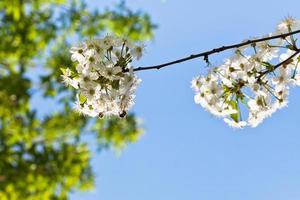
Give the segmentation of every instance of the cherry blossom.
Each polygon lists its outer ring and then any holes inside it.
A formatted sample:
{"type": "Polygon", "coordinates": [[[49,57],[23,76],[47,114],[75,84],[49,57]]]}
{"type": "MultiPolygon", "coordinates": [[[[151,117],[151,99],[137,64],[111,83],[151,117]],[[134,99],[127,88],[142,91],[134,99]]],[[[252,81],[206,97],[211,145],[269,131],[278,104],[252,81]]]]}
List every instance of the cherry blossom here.
{"type": "Polygon", "coordinates": [[[75,109],[80,113],[93,117],[101,117],[113,115],[117,115],[124,118],[134,103],[135,91],[140,81],[135,74],[134,74],[130,65],[133,59],[139,59],[143,53],[144,45],[136,45],[124,38],[122,39],[112,35],[108,35],[101,39],[97,39],[89,40],[77,46],[71,48],[70,52],[72,61],[76,63],[76,67],[73,72],[70,68],[62,69],[63,74],[62,77],[64,84],[74,87],[78,91],[75,109]]]}

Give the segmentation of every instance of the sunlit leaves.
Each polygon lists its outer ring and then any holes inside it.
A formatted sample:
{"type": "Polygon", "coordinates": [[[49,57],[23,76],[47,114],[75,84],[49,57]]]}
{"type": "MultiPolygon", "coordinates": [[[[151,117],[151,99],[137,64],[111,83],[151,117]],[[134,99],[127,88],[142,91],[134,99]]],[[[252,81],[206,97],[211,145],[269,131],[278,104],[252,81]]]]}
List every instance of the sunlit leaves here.
{"type": "Polygon", "coordinates": [[[74,66],[69,58],[69,43],[75,38],[87,38],[99,35],[108,29],[113,32],[122,32],[133,39],[139,40],[151,37],[153,26],[148,16],[141,12],[132,12],[123,3],[121,7],[108,9],[102,12],[97,10],[93,11],[88,10],[86,5],[88,1],[80,0],[0,0],[0,33],[1,37],[0,48],[0,199],[6,200],[67,199],[69,192],[78,189],[85,190],[93,187],[93,175],[90,164],[91,153],[87,145],[81,140],[85,133],[89,133],[89,127],[94,127],[92,132],[97,139],[99,148],[120,148],[131,142],[136,141],[141,132],[134,116],[130,116],[126,119],[120,120],[116,118],[105,120],[92,121],[73,112],[71,102],[76,96],[61,84],[61,72],[59,68],[67,66],[74,70],[74,66]],[[57,108],[53,112],[41,115],[39,114],[48,104],[35,105],[31,101],[33,96],[42,93],[47,99],[57,103],[57,108]],[[129,31],[124,26],[136,27],[129,31]]]}
{"type": "Polygon", "coordinates": [[[140,125],[136,120],[134,115],[130,115],[125,118],[120,120],[118,117],[111,117],[110,119],[106,120],[97,120],[97,121],[94,126],[93,125],[92,131],[96,132],[97,136],[97,139],[101,149],[102,146],[107,147],[111,147],[115,149],[116,150],[120,150],[126,146],[129,143],[135,142],[143,132],[139,127],[140,125]]]}

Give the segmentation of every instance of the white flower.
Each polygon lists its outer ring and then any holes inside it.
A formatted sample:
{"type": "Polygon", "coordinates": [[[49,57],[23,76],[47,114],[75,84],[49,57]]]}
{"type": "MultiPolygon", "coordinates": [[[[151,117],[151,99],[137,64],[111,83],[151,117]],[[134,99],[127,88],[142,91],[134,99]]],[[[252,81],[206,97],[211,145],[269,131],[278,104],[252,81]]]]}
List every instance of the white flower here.
{"type": "Polygon", "coordinates": [[[196,91],[200,91],[202,86],[206,83],[206,77],[202,76],[197,76],[199,77],[195,77],[191,82],[191,87],[196,91]]]}
{"type": "MultiPolygon", "coordinates": [[[[105,36],[101,42],[101,46],[106,49],[116,45],[116,41],[117,41],[113,35],[108,35],[106,36],[105,36]]],[[[119,45],[121,44],[117,43],[119,47],[119,45]]]]}
{"type": "MultiPolygon", "coordinates": [[[[296,55],[291,60],[291,56],[295,54],[296,50],[292,50],[291,45],[297,41],[292,37],[286,37],[285,39],[281,39],[259,42],[255,44],[250,44],[236,49],[235,53],[232,57],[225,59],[224,63],[214,68],[205,76],[199,76],[193,79],[190,86],[195,90],[194,100],[196,104],[200,104],[203,108],[215,116],[224,118],[224,121],[233,127],[242,128],[247,125],[255,127],[265,119],[270,116],[279,109],[286,107],[288,103],[289,85],[300,85],[300,66],[298,69],[299,59],[296,55]],[[248,117],[243,121],[237,121],[237,115],[245,115],[248,111],[248,117]],[[282,52],[281,48],[286,48],[286,52],[282,52]],[[283,62],[285,64],[276,65],[283,62]]],[[[278,25],[279,32],[289,32],[300,28],[300,21],[288,18],[278,25]]],[[[278,35],[278,32],[268,34],[266,37],[271,36],[278,35]]],[[[245,117],[239,116],[240,119],[245,117]]]]}
{"type": "Polygon", "coordinates": [[[91,83],[91,82],[96,80],[100,77],[99,76],[97,72],[91,72],[89,73],[82,73],[81,76],[79,76],[78,80],[80,88],[81,87],[83,86],[83,85],[91,83]]]}
{"type": "Polygon", "coordinates": [[[279,91],[286,87],[286,86],[289,82],[290,80],[290,76],[288,72],[289,71],[282,67],[279,70],[279,75],[272,78],[272,82],[275,86],[275,91],[279,91]]]}
{"type": "Polygon", "coordinates": [[[138,60],[142,57],[145,47],[145,45],[143,44],[139,45],[137,45],[134,47],[133,48],[131,51],[131,55],[137,59],[138,60]]]}
{"type": "Polygon", "coordinates": [[[75,88],[76,89],[78,89],[78,82],[76,78],[72,78],[72,74],[73,72],[68,68],[67,67],[64,71],[63,75],[61,75],[62,79],[62,82],[65,83],[66,86],[71,86],[75,88]]]}
{"type": "Polygon", "coordinates": [[[76,89],[78,89],[78,84],[79,84],[77,80],[76,79],[72,79],[72,78],[66,75],[61,75],[62,79],[62,82],[65,83],[66,86],[71,86],[75,88],[76,89]]]}
{"type": "Polygon", "coordinates": [[[81,91],[81,95],[85,96],[88,100],[89,101],[93,100],[96,95],[99,95],[101,88],[102,87],[98,84],[94,82],[86,82],[88,83],[81,84],[80,87],[81,91]]]}
{"type": "Polygon", "coordinates": [[[254,99],[250,99],[247,104],[248,104],[249,108],[250,108],[251,112],[255,112],[268,110],[270,107],[271,101],[270,96],[266,95],[268,94],[262,94],[264,95],[259,95],[254,99]]]}
{"type": "Polygon", "coordinates": [[[86,104],[82,105],[78,102],[75,105],[75,110],[80,113],[84,115],[91,116],[91,117],[95,117],[99,115],[99,114],[93,107],[93,105],[86,104]]]}
{"type": "Polygon", "coordinates": [[[280,22],[277,27],[278,32],[283,33],[290,31],[299,30],[300,28],[300,21],[298,20],[296,20],[291,17],[287,17],[287,18],[280,22]]]}
{"type": "Polygon", "coordinates": [[[252,128],[253,126],[253,128],[258,126],[265,118],[267,116],[266,114],[262,112],[254,113],[250,112],[252,113],[249,113],[248,123],[252,128]]]}
{"type": "Polygon", "coordinates": [[[120,79],[120,76],[116,75],[122,72],[122,68],[118,66],[109,65],[107,66],[103,69],[104,70],[100,72],[101,74],[101,75],[110,80],[116,80],[120,79]]]}
{"type": "Polygon", "coordinates": [[[233,120],[226,118],[224,118],[224,121],[230,126],[234,128],[240,128],[238,129],[244,128],[247,124],[247,122],[245,121],[241,121],[237,122],[233,120]]]}
{"type": "Polygon", "coordinates": [[[270,47],[270,44],[269,43],[264,41],[265,42],[261,42],[257,44],[258,50],[258,56],[259,56],[261,60],[267,61],[272,59],[278,57],[279,48],[278,50],[278,48],[274,48],[270,47]]]}
{"type": "Polygon", "coordinates": [[[71,85],[78,90],[77,100],[75,109],[82,114],[94,117],[96,116],[101,117],[113,115],[117,115],[121,117],[125,116],[134,103],[135,93],[136,88],[140,81],[133,72],[133,69],[129,66],[133,58],[138,59],[142,56],[144,46],[137,45],[125,38],[118,38],[112,35],[108,35],[101,39],[97,39],[89,40],[76,47],[72,47],[70,51],[72,61],[77,62],[76,72],[70,72],[68,69],[64,70],[63,80],[67,85],[71,85]]]}
{"type": "Polygon", "coordinates": [[[70,50],[71,55],[72,53],[71,58],[71,60],[74,61],[78,61],[79,63],[83,63],[85,59],[84,54],[84,48],[83,46],[79,46],[77,47],[72,47],[70,50]]]}

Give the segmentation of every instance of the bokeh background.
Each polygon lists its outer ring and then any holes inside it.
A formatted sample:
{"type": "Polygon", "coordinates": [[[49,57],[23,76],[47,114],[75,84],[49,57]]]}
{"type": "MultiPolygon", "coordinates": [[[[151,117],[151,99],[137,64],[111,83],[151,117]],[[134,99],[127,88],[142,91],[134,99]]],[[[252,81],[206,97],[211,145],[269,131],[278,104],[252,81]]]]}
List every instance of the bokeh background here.
{"type": "MultiPolygon", "coordinates": [[[[114,119],[104,120],[87,119],[73,114],[72,107],[73,91],[65,89],[59,78],[61,66],[72,66],[69,57],[68,48],[79,41],[108,32],[124,33],[135,40],[148,41],[145,55],[135,66],[146,66],[160,63],[228,44],[235,43],[254,36],[260,36],[275,30],[277,23],[285,17],[290,16],[300,18],[298,0],[275,1],[265,0],[240,1],[236,0],[219,1],[215,0],[206,1],[196,0],[175,1],[169,0],[129,0],[120,5],[120,1],[96,0],[84,1],[42,0],[1,0],[0,5],[0,64],[1,68],[0,101],[0,199],[11,200],[17,199],[32,200],[38,199],[105,200],[164,200],[168,199],[177,200],[190,199],[217,200],[298,200],[300,196],[300,132],[298,127],[300,106],[300,88],[291,89],[289,106],[277,112],[258,127],[235,130],[227,126],[222,120],[214,118],[193,101],[194,93],[190,87],[192,77],[208,72],[204,60],[198,59],[160,70],[137,72],[142,81],[138,90],[133,114],[125,120],[114,119]],[[51,21],[45,9],[52,9],[51,21]],[[28,4],[22,13],[19,5],[28,4]],[[140,127],[144,128],[144,132],[140,137],[140,127]],[[142,121],[141,127],[137,121],[142,121]],[[34,27],[29,30],[25,27],[34,27]]],[[[210,56],[210,61],[216,65],[220,64],[231,52],[210,56]]]]}

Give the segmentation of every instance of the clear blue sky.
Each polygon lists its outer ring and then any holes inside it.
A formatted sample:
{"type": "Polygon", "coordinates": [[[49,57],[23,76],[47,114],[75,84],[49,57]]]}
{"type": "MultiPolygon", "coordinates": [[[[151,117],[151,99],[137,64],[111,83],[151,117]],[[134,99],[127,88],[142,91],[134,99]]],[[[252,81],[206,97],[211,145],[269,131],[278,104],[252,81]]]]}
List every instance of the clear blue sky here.
{"type": "MultiPolygon", "coordinates": [[[[134,110],[139,117],[144,120],[145,134],[138,142],[127,147],[119,158],[112,152],[103,152],[93,158],[92,163],[96,176],[96,190],[85,193],[75,193],[71,195],[71,200],[217,200],[300,200],[300,131],[299,127],[300,95],[300,88],[291,89],[290,103],[288,107],[276,113],[257,128],[253,129],[235,130],[231,129],[221,120],[213,117],[193,102],[193,92],[190,88],[190,82],[193,77],[204,72],[205,63],[200,60],[196,60],[158,71],[150,71],[140,72],[139,75],[143,80],[138,90],[136,102],[134,110]]],[[[207,1],[197,0],[131,0],[127,3],[134,9],[142,9],[150,14],[159,27],[155,32],[155,40],[147,44],[147,53],[138,64],[145,65],[156,64],[226,44],[235,43],[252,36],[259,36],[273,31],[279,20],[289,15],[300,18],[299,11],[300,4],[299,0],[272,1],[260,0],[243,1],[239,0],[211,0],[207,1]]],[[[101,1],[93,0],[90,5],[102,7],[109,4],[114,1],[101,1]]],[[[220,64],[228,53],[213,56],[212,61],[216,64],[220,64]]]]}

